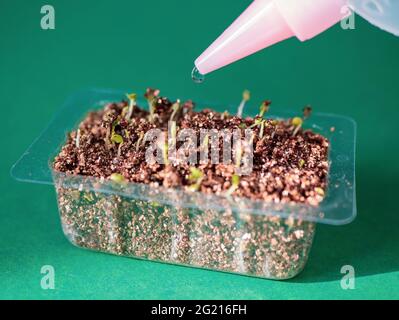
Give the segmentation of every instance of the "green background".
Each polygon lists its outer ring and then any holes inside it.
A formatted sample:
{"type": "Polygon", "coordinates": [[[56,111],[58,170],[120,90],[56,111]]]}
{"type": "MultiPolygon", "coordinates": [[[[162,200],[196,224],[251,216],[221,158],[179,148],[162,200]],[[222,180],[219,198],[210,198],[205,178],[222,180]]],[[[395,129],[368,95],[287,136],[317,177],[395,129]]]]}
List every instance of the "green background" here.
{"type": "Polygon", "coordinates": [[[209,75],[203,84],[195,85],[190,78],[193,61],[201,52],[250,2],[221,0],[183,1],[74,0],[70,1],[0,0],[0,102],[2,114],[1,136],[0,225],[0,298],[124,298],[161,299],[198,298],[221,299],[375,298],[399,298],[399,213],[398,204],[399,162],[399,39],[373,27],[357,16],[355,30],[342,30],[338,25],[312,40],[304,43],[291,39],[209,75]],[[309,102],[316,111],[341,114],[353,117],[358,122],[357,157],[357,175],[358,217],[352,224],[338,227],[320,225],[307,267],[301,275],[291,281],[279,282],[118,257],[81,250],[69,244],[61,232],[54,190],[47,186],[24,184],[13,181],[9,174],[10,167],[47,124],[58,107],[70,93],[92,86],[105,88],[128,89],[141,92],[148,86],[159,87],[164,94],[225,103],[239,102],[243,88],[251,89],[255,106],[263,98],[273,99],[273,108],[299,110],[309,102]],[[56,30],[46,31],[40,29],[40,7],[45,4],[53,4],[56,11],[56,30]],[[340,267],[348,264],[354,266],[356,273],[356,290],[343,290],[340,286],[340,267]],[[56,290],[46,290],[40,288],[41,267],[48,264],[54,266],[56,275],[56,290]]]}

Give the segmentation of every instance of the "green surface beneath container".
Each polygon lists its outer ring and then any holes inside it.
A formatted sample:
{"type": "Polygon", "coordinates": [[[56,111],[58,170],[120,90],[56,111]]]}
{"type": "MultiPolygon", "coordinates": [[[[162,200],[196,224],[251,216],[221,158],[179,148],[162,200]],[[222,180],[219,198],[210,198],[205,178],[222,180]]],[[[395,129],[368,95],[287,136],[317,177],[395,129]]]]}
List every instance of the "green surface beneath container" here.
{"type": "Polygon", "coordinates": [[[208,298],[212,299],[343,298],[399,298],[399,220],[397,199],[399,175],[399,143],[398,136],[399,98],[397,78],[399,71],[399,39],[370,26],[360,18],[356,18],[356,29],[344,31],[338,25],[312,41],[301,43],[292,39],[255,55],[208,76],[204,84],[196,85],[190,79],[193,60],[251,1],[233,3],[221,0],[217,4],[208,0],[199,2],[159,1],[149,3],[127,1],[85,1],[78,4],[64,1],[51,1],[56,10],[56,31],[40,30],[40,1],[4,0],[0,3],[2,46],[0,52],[0,91],[2,99],[3,123],[0,192],[0,283],[2,287],[0,298],[138,298],[147,299],[208,298]],[[202,101],[239,102],[243,88],[251,89],[254,104],[264,98],[273,99],[272,109],[287,106],[292,110],[299,110],[309,102],[316,111],[347,115],[355,119],[358,124],[357,187],[358,218],[351,224],[339,227],[319,225],[306,270],[296,278],[285,282],[279,282],[105,255],[75,248],[68,243],[61,231],[53,187],[24,184],[13,181],[8,173],[10,167],[49,121],[58,107],[70,93],[85,87],[102,87],[125,88],[142,92],[148,85],[160,88],[168,96],[180,95],[202,101]],[[341,289],[341,268],[351,264],[356,270],[356,290],[341,289]],[[55,269],[55,290],[43,290],[40,286],[42,265],[52,265],[55,269]]]}

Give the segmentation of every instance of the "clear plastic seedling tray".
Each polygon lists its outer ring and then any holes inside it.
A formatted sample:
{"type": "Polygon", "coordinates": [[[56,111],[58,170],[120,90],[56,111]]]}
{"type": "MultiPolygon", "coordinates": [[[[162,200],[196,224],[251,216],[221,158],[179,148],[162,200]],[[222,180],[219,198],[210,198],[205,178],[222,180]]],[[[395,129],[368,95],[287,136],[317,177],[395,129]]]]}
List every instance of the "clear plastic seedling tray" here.
{"type": "MultiPolygon", "coordinates": [[[[353,120],[338,115],[314,113],[306,122],[307,127],[327,137],[330,141],[328,186],[324,200],[317,206],[293,204],[279,204],[234,197],[225,197],[169,188],[154,188],[144,184],[130,183],[123,185],[99,178],[64,174],[52,171],[52,161],[66,140],[67,133],[76,128],[88,111],[101,108],[108,102],[119,101],[125,97],[124,92],[109,90],[92,89],[80,92],[70,97],[45,130],[33,143],[12,168],[12,176],[20,181],[55,185],[57,193],[58,204],[63,230],[67,238],[76,246],[119,255],[256,276],[273,279],[288,279],[298,274],[305,266],[312,243],[316,223],[339,225],[350,223],[356,217],[355,184],[355,138],[356,126],[353,120]]],[[[220,111],[227,109],[233,111],[236,107],[219,108],[213,104],[197,104],[196,108],[213,107],[220,111]]],[[[276,113],[268,116],[275,118],[285,118],[297,115],[292,113],[276,113]]]]}

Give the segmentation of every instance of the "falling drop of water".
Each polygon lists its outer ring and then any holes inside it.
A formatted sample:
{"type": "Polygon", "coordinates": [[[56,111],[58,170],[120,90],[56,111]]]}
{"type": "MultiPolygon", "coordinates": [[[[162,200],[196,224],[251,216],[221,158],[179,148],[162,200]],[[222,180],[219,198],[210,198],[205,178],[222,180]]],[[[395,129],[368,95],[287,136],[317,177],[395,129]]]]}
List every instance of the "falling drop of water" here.
{"type": "Polygon", "coordinates": [[[204,81],[205,77],[203,74],[201,74],[197,68],[198,67],[194,67],[191,74],[192,78],[192,80],[196,83],[202,83],[204,81]]]}

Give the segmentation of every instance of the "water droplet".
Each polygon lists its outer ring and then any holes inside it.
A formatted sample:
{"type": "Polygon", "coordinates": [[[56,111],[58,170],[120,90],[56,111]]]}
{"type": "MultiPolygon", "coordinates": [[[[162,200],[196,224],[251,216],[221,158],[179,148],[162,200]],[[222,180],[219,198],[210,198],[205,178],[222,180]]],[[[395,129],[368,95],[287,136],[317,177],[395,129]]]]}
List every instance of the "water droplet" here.
{"type": "Polygon", "coordinates": [[[203,74],[201,74],[197,68],[198,67],[194,67],[191,74],[192,78],[192,80],[196,83],[202,83],[204,81],[205,77],[203,74]]]}

